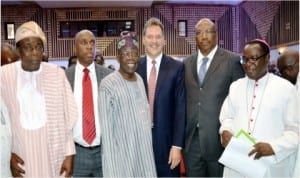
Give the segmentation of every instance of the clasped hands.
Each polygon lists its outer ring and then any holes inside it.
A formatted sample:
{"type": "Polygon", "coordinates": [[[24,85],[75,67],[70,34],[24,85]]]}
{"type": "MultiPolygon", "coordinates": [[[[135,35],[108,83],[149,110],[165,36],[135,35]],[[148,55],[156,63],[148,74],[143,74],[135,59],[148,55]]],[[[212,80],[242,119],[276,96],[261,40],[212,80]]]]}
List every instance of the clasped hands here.
{"type": "MultiPolygon", "coordinates": [[[[254,148],[248,153],[248,156],[252,156],[253,154],[255,155],[254,157],[255,161],[257,159],[259,159],[264,156],[268,156],[273,155],[275,154],[270,144],[268,143],[263,142],[259,142],[253,145],[254,148]]],[[[221,136],[222,142],[222,146],[225,148],[228,144],[233,135],[228,131],[226,130],[224,131],[223,131],[221,136]]]]}

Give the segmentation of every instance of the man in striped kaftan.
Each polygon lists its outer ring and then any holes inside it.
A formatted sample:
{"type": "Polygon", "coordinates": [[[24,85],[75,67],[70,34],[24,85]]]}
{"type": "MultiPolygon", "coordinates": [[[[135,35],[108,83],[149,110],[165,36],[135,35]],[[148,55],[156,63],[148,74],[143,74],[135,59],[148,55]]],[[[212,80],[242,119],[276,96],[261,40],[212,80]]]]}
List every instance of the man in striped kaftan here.
{"type": "Polygon", "coordinates": [[[17,159],[12,155],[11,162],[11,168],[13,176],[20,177],[20,176],[29,177],[47,177],[72,176],[73,156],[75,153],[75,148],[72,135],[72,129],[77,117],[77,111],[74,97],[69,83],[64,72],[60,67],[53,64],[42,62],[44,47],[46,40],[45,36],[41,29],[34,21],[24,23],[18,28],[16,34],[16,44],[21,60],[1,67],[1,92],[11,118],[12,134],[12,152],[20,157],[17,159]]]}
{"type": "Polygon", "coordinates": [[[137,42],[130,36],[125,37],[118,42],[118,58],[120,65],[120,69],[109,75],[102,80],[99,90],[99,115],[102,134],[102,145],[103,155],[102,159],[103,173],[103,177],[156,177],[155,165],[152,145],[151,126],[151,121],[149,107],[142,79],[135,71],[139,61],[137,42]]]}

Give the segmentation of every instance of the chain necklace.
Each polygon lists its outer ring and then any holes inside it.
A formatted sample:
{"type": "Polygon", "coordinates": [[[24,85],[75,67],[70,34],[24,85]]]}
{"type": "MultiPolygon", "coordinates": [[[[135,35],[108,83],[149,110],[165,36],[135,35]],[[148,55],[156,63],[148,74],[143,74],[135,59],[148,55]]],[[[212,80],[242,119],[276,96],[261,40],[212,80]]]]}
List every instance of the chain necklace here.
{"type": "Polygon", "coordinates": [[[266,80],[265,85],[262,92],[261,99],[258,104],[256,117],[255,120],[252,116],[253,112],[255,108],[253,107],[254,103],[254,99],[256,99],[257,98],[255,92],[255,90],[258,85],[258,81],[256,80],[254,84],[252,95],[252,99],[250,107],[250,111],[249,112],[248,101],[248,95],[249,81],[249,79],[247,83],[246,94],[246,106],[248,118],[248,127],[247,131],[249,135],[253,134],[254,130],[255,130],[256,122],[259,117],[258,117],[260,113],[261,105],[263,101],[265,94],[266,89],[268,84],[270,74],[269,76],[268,72],[267,75],[268,75],[266,80]],[[253,122],[253,127],[251,130],[251,122],[253,122]]]}

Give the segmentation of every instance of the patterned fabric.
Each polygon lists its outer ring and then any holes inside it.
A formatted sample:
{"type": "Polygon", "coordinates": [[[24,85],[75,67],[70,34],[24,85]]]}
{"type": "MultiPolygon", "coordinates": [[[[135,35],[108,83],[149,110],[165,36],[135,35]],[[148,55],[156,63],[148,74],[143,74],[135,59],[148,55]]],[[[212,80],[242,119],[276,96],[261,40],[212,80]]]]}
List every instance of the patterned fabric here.
{"type": "Polygon", "coordinates": [[[29,21],[29,22],[24,23],[17,29],[16,34],[16,43],[20,41],[25,38],[32,37],[36,37],[40,38],[43,42],[45,45],[46,41],[46,38],[44,33],[40,27],[37,23],[33,21],[29,21]]]}
{"type": "Polygon", "coordinates": [[[121,33],[121,38],[118,42],[118,50],[121,50],[122,48],[129,47],[133,47],[138,48],[138,42],[136,38],[136,34],[134,32],[124,31],[122,32],[121,33]]]}
{"type": "Polygon", "coordinates": [[[152,122],[153,122],[153,117],[154,113],[152,112],[154,112],[153,108],[154,104],[155,92],[156,85],[157,71],[155,66],[156,62],[154,59],[152,62],[152,67],[149,78],[149,83],[148,88],[149,98],[150,110],[152,122]]]}
{"type": "Polygon", "coordinates": [[[76,154],[74,157],[73,162],[74,160],[73,169],[73,176],[74,178],[79,177],[103,177],[102,171],[101,146],[99,146],[92,148],[85,148],[77,144],[75,145],[76,149],[76,154]]]}
{"type": "Polygon", "coordinates": [[[46,105],[47,122],[45,126],[37,130],[26,130],[21,126],[19,117],[20,115],[20,110],[16,94],[17,82],[17,66],[20,65],[20,61],[17,62],[1,67],[1,90],[3,98],[6,103],[11,119],[13,140],[12,151],[18,155],[24,160],[26,173],[24,177],[55,177],[59,176],[59,172],[65,156],[75,154],[75,148],[72,136],[72,129],[77,117],[77,109],[70,85],[66,78],[63,70],[57,66],[52,64],[41,62],[42,71],[36,78],[37,84],[45,97],[46,105]]]}
{"type": "Polygon", "coordinates": [[[83,137],[85,141],[89,144],[91,144],[95,138],[96,137],[95,118],[94,113],[93,96],[92,85],[91,80],[89,76],[89,71],[86,67],[83,71],[84,71],[84,74],[82,84],[82,102],[83,122],[83,137]]]}
{"type": "Polygon", "coordinates": [[[99,90],[99,104],[100,124],[102,132],[102,150],[103,177],[156,177],[156,173],[153,152],[151,130],[151,125],[149,107],[142,78],[137,73],[137,81],[135,82],[124,80],[120,73],[116,71],[102,80],[99,90]]]}

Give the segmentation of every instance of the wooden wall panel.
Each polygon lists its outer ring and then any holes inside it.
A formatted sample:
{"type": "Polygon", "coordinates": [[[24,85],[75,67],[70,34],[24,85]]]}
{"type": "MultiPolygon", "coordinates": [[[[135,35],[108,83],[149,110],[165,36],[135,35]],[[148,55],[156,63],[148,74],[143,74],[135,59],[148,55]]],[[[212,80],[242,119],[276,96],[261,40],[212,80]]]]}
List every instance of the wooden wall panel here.
{"type": "MultiPolygon", "coordinates": [[[[60,21],[66,21],[95,20],[135,20],[135,28],[140,46],[140,53],[144,54],[145,50],[142,44],[142,33],[143,27],[148,18],[153,17],[159,18],[165,25],[166,44],[164,52],[172,56],[187,56],[196,51],[195,34],[194,27],[198,20],[205,17],[214,20],[218,27],[219,45],[229,50],[236,52],[241,52],[245,43],[249,40],[255,38],[261,38],[265,39],[274,47],[284,44],[299,43],[299,5],[298,1],[277,1],[244,1],[240,5],[234,6],[219,5],[217,6],[205,5],[173,4],[155,3],[150,7],[102,8],[83,8],[43,9],[37,6],[22,6],[18,7],[4,6],[1,10],[1,42],[8,42],[14,45],[14,40],[5,40],[4,27],[4,22],[14,22],[16,28],[23,23],[30,20],[36,21],[43,29],[47,37],[47,45],[44,50],[48,55],[50,60],[65,59],[74,54],[74,39],[70,38],[60,38],[60,21]],[[178,37],[178,20],[187,20],[187,37],[178,37]]],[[[105,57],[115,57],[117,52],[116,45],[119,37],[97,37],[97,49],[101,50],[105,57]]]]}

